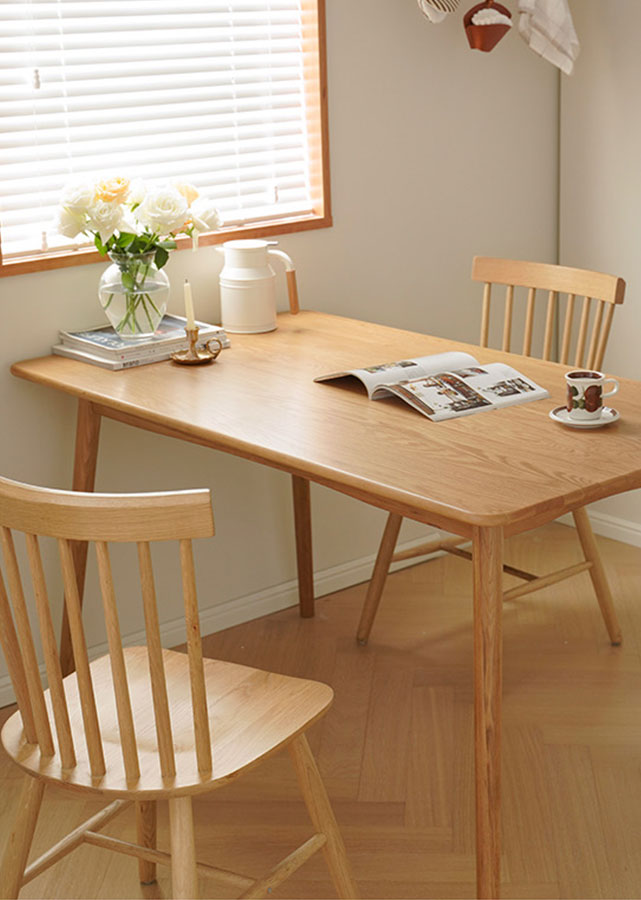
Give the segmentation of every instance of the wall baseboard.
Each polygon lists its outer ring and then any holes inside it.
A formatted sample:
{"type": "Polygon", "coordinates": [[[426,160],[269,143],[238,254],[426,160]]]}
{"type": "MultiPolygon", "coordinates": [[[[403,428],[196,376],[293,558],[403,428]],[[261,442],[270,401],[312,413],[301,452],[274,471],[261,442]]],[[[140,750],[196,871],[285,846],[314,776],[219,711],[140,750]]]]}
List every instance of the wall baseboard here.
{"type": "MultiPolygon", "coordinates": [[[[293,580],[213,606],[201,608],[200,613],[201,630],[203,634],[210,634],[296,605],[298,601],[297,580],[293,580]]],[[[375,558],[374,553],[315,573],[315,595],[320,597],[366,581],[370,578],[375,558]]],[[[184,619],[178,618],[161,623],[161,635],[164,646],[173,646],[186,642],[184,619]]],[[[14,703],[15,699],[9,676],[4,674],[0,679],[0,707],[14,703]]],[[[129,647],[146,643],[145,632],[142,630],[123,635],[123,643],[129,647]]],[[[437,536],[439,532],[430,532],[419,539],[399,543],[398,549],[408,549],[437,536]]],[[[89,648],[89,655],[92,659],[107,653],[108,647],[106,642],[89,648]]],[[[393,564],[392,571],[415,564],[415,559],[393,564]]],[[[41,665],[41,676],[45,681],[45,668],[41,665]]]]}

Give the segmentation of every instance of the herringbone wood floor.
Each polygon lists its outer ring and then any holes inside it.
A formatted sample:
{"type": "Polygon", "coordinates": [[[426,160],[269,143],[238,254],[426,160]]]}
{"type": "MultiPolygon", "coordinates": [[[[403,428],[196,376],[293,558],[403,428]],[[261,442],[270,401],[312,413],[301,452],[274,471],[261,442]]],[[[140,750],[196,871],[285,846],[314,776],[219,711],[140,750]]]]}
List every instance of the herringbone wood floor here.
{"type": "MultiPolygon", "coordinates": [[[[295,608],[209,637],[205,643],[209,655],[329,682],[337,691],[333,709],[310,733],[364,898],[441,898],[474,896],[471,651],[471,567],[463,560],[447,556],[391,576],[369,647],[357,647],[354,634],[365,585],[320,600],[315,620],[300,620],[295,608]]],[[[640,897],[641,886],[641,550],[599,538],[624,632],[624,646],[611,648],[586,574],[505,606],[504,640],[503,897],[640,897]]],[[[310,832],[286,757],[278,756],[240,782],[196,802],[199,859],[258,875],[310,832]]],[[[159,884],[141,888],[135,861],[85,846],[25,888],[22,897],[166,897],[169,893],[168,871],[159,869],[159,884]]],[[[578,557],[574,531],[558,524],[510,541],[506,555],[512,564],[542,573],[578,557]]],[[[36,837],[37,853],[100,806],[50,790],[36,837]]],[[[321,857],[316,857],[274,895],[285,897],[333,897],[321,857]]],[[[5,831],[20,775],[4,758],[0,759],[0,830],[5,831]]],[[[133,816],[124,815],[104,830],[134,840],[133,816]]],[[[229,896],[210,880],[201,884],[203,897],[229,896]]],[[[166,847],[167,817],[161,803],[159,846],[166,847]]]]}

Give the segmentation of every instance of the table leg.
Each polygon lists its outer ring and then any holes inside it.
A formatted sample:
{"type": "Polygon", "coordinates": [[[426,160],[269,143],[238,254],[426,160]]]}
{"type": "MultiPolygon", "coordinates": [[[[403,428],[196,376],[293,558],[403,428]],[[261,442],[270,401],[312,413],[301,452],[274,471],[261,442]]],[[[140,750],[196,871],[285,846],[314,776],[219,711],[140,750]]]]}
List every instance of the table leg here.
{"type": "Polygon", "coordinates": [[[500,815],[502,636],[502,586],[503,532],[501,527],[476,527],[473,537],[474,581],[474,670],[476,829],[477,897],[482,898],[498,898],[500,894],[500,815]]]}
{"type": "Polygon", "coordinates": [[[292,475],[292,481],[296,546],[299,595],[299,608],[301,617],[312,617],[314,613],[314,593],[313,568],[311,518],[310,491],[310,482],[303,477],[292,475]]]}
{"type": "MultiPolygon", "coordinates": [[[[72,489],[76,491],[91,492],[94,488],[101,418],[90,401],[79,399],[78,406],[75,452],[72,489]]],[[[60,645],[60,659],[63,677],[75,670],[66,606],[64,607],[60,645]]],[[[72,542],[72,554],[75,568],[79,594],[81,602],[83,597],[88,547],[87,542],[72,542]]]]}
{"type": "Polygon", "coordinates": [[[366,597],[357,631],[357,640],[360,645],[366,645],[376,616],[389,571],[402,522],[402,516],[394,513],[389,513],[373,571],[368,585],[366,597]]]}

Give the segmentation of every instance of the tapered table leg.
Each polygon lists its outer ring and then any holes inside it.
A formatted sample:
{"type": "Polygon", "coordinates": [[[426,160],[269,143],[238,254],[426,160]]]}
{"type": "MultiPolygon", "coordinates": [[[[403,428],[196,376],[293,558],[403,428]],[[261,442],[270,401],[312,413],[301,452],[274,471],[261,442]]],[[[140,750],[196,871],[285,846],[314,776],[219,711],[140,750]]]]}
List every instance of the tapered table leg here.
{"type": "Polygon", "coordinates": [[[292,474],[292,481],[296,546],[299,595],[299,608],[301,617],[312,617],[314,613],[314,592],[313,567],[311,517],[310,490],[310,482],[306,479],[292,474]]]}
{"type": "Polygon", "coordinates": [[[503,532],[501,527],[479,527],[474,529],[473,542],[474,577],[474,695],[475,717],[475,766],[477,892],[478,898],[498,898],[500,894],[500,852],[501,700],[502,664],[502,587],[503,532]]]}
{"type": "Polygon", "coordinates": [[[369,582],[366,597],[357,631],[357,642],[362,645],[367,644],[369,637],[378,609],[396,545],[403,517],[394,513],[389,513],[382,540],[378,552],[373,572],[369,582]]]}
{"type": "MultiPolygon", "coordinates": [[[[94,490],[101,418],[90,401],[79,399],[78,406],[75,452],[72,490],[89,492],[94,490]]],[[[64,607],[60,646],[60,659],[63,677],[69,674],[75,669],[66,606],[64,607]]],[[[76,573],[79,595],[82,603],[85,579],[88,547],[86,542],[72,542],[72,554],[76,573]]]]}

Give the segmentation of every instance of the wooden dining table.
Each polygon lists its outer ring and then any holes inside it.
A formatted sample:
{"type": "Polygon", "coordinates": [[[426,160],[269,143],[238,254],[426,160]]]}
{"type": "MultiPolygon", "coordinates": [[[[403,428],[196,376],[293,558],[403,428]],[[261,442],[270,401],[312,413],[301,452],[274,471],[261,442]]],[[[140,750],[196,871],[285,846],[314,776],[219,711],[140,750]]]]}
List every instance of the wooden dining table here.
{"type": "MultiPolygon", "coordinates": [[[[470,539],[473,544],[473,590],[477,892],[483,898],[500,896],[500,792],[501,758],[502,573],[504,538],[533,528],[598,499],[641,486],[641,383],[621,379],[617,403],[621,420],[602,429],[578,431],[550,420],[549,410],[564,403],[564,367],[558,364],[319,312],[280,315],[276,332],[232,336],[232,345],[212,366],[186,367],[166,362],[120,371],[110,371],[53,355],[14,364],[12,374],[78,398],[78,412],[73,489],[93,490],[102,417],[255,461],[290,473],[293,480],[301,614],[314,614],[309,482],[321,484],[372,505],[470,539]],[[397,399],[369,401],[363,388],[353,383],[314,383],[314,377],[336,371],[448,351],[467,350],[480,362],[505,361],[550,391],[550,398],[434,423],[397,399]]],[[[78,545],[75,556],[79,584],[84,583],[85,549],[78,545]]]]}

